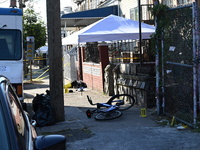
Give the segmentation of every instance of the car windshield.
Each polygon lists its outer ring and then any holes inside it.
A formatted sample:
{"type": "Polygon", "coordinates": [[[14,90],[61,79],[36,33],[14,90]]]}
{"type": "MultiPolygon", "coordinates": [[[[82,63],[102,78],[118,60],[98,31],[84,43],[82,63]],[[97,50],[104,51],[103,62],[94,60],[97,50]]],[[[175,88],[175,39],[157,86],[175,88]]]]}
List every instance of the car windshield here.
{"type": "Polygon", "coordinates": [[[4,30],[0,30],[0,51],[1,55],[0,56],[0,60],[20,60],[22,57],[22,48],[21,31],[19,30],[14,30],[2,29],[4,30]]]}
{"type": "Polygon", "coordinates": [[[5,123],[5,118],[4,117],[6,116],[3,116],[2,107],[1,102],[0,105],[0,142],[1,140],[0,145],[0,149],[7,150],[11,149],[9,148],[9,144],[10,146],[8,139],[7,132],[5,131],[7,131],[5,123]]]}

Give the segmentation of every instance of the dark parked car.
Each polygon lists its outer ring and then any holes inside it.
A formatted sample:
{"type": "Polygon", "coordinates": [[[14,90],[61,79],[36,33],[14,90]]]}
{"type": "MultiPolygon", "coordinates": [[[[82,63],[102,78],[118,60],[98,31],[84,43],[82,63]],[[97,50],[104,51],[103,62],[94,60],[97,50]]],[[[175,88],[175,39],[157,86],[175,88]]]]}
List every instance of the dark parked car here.
{"type": "Polygon", "coordinates": [[[33,122],[29,119],[27,112],[23,109],[22,105],[17,96],[15,92],[15,90],[12,86],[9,80],[5,77],[0,75],[0,149],[3,150],[40,150],[44,149],[53,150],[65,150],[66,140],[65,136],[59,135],[57,135],[37,136],[34,128],[32,125],[33,122]]]}

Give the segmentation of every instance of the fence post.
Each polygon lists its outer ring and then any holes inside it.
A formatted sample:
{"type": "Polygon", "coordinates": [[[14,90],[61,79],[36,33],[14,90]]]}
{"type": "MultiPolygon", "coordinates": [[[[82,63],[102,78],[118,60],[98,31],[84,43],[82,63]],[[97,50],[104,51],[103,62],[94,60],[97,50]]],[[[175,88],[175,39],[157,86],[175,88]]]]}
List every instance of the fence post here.
{"type": "MultiPolygon", "coordinates": [[[[156,101],[157,115],[160,115],[160,94],[159,90],[160,91],[159,87],[160,83],[160,79],[159,64],[160,63],[159,60],[160,55],[159,57],[158,44],[158,40],[156,40],[155,48],[156,52],[155,62],[156,72],[156,97],[155,95],[156,101]]],[[[155,22],[156,32],[157,30],[157,18],[155,15],[155,22]]],[[[154,0],[154,5],[157,5],[158,3],[158,1],[156,0],[154,0]]]]}
{"type": "Polygon", "coordinates": [[[84,59],[83,61],[85,55],[83,53],[85,52],[85,48],[83,47],[78,47],[78,80],[83,80],[83,67],[82,69],[83,65],[82,67],[83,63],[84,59]]]}
{"type": "Polygon", "coordinates": [[[101,68],[101,73],[103,74],[101,74],[103,86],[103,90],[105,88],[104,85],[105,87],[104,82],[104,75],[105,71],[104,70],[109,63],[109,58],[108,49],[108,45],[106,44],[100,44],[98,45],[99,53],[101,68]]]}
{"type": "Polygon", "coordinates": [[[197,91],[200,91],[200,79],[199,81],[200,75],[200,62],[199,64],[200,56],[200,49],[199,51],[200,44],[199,29],[200,31],[199,24],[200,26],[199,17],[199,10],[200,2],[199,0],[195,0],[195,5],[193,5],[194,9],[193,7],[194,13],[193,11],[194,19],[195,20],[196,20],[194,25],[195,29],[194,34],[195,34],[193,38],[196,38],[192,41],[196,42],[193,44],[195,45],[194,48],[194,52],[193,50],[194,54],[193,55],[194,59],[198,59],[194,62],[194,80],[193,78],[194,82],[194,95],[195,93],[194,98],[194,126],[196,127],[197,122],[196,118],[197,120],[197,109],[200,109],[200,102],[197,106],[197,95],[200,99],[200,93],[197,91]],[[197,86],[198,88],[198,89],[196,88],[197,86]],[[196,94],[199,93],[199,95],[196,94]],[[195,55],[197,54],[198,56],[195,55]]]}

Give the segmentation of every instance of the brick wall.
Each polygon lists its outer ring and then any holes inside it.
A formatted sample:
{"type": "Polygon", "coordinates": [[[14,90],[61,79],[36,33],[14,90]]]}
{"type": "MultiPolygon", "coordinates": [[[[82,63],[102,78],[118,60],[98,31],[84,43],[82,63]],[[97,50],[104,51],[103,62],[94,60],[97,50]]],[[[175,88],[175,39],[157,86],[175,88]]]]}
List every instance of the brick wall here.
{"type": "Polygon", "coordinates": [[[96,90],[103,92],[103,77],[102,73],[101,66],[100,64],[88,63],[84,62],[83,65],[83,81],[87,84],[88,88],[96,90]]]}
{"type": "Polygon", "coordinates": [[[107,66],[109,62],[108,49],[108,45],[106,44],[99,44],[98,47],[100,59],[100,63],[98,64],[96,63],[84,62],[85,58],[84,57],[84,48],[79,49],[79,55],[82,55],[80,56],[79,57],[79,63],[81,66],[78,71],[80,78],[82,75],[82,80],[87,84],[88,88],[96,90],[102,92],[104,92],[104,70],[106,66],[107,66]]]}

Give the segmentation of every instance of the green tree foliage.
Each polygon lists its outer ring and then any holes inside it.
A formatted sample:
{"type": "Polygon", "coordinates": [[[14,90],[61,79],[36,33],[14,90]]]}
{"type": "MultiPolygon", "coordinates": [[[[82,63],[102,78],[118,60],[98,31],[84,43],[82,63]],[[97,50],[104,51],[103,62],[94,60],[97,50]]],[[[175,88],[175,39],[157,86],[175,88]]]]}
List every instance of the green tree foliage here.
{"type": "Polygon", "coordinates": [[[32,5],[29,5],[27,9],[24,11],[23,20],[23,35],[24,47],[26,50],[26,37],[29,36],[33,36],[35,39],[35,49],[39,49],[38,48],[45,45],[46,41],[46,27],[45,23],[41,20],[39,13],[36,13],[32,5]]]}
{"type": "MultiPolygon", "coordinates": [[[[156,31],[155,33],[151,35],[151,41],[152,47],[156,48],[155,47],[155,44],[159,50],[160,52],[161,50],[161,41],[159,41],[163,38],[162,36],[164,35],[165,31],[169,24],[169,20],[170,21],[168,12],[169,8],[167,5],[161,4],[157,4],[156,6],[155,4],[153,8],[149,8],[149,9],[154,17],[155,18],[156,26],[156,31]],[[156,43],[157,41],[157,45],[156,43]]],[[[155,53],[155,50],[153,50],[153,53],[155,53]]],[[[165,38],[167,38],[166,36],[165,38]]]]}

